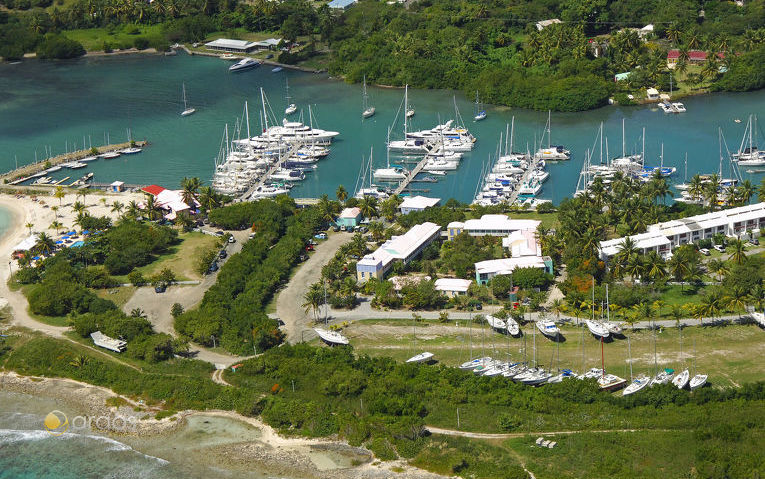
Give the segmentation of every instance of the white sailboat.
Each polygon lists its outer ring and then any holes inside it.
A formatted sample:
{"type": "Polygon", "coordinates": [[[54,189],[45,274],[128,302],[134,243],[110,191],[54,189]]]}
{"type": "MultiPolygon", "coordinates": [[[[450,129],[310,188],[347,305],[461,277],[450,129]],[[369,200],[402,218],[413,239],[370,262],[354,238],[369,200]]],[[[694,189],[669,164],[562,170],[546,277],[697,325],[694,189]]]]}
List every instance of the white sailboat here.
{"type": "Polygon", "coordinates": [[[314,328],[314,330],[322,340],[331,346],[336,345],[348,345],[349,343],[348,339],[345,336],[338,332],[325,329],[321,328],[314,328]]]}
{"type": "Polygon", "coordinates": [[[672,379],[672,383],[679,389],[684,389],[688,383],[690,378],[690,374],[687,368],[677,375],[672,379]]]}
{"type": "Polygon", "coordinates": [[[368,96],[367,92],[366,79],[364,75],[363,84],[363,105],[362,118],[368,118],[374,115],[376,110],[374,106],[368,105],[368,96]]]}
{"type": "Polygon", "coordinates": [[[478,91],[476,89],[476,103],[475,101],[476,109],[474,119],[476,121],[480,121],[486,118],[487,114],[485,110],[481,108],[481,105],[479,101],[478,91]]]}
{"type": "Polygon", "coordinates": [[[291,98],[289,94],[289,88],[288,81],[285,77],[285,84],[286,94],[285,98],[287,101],[288,105],[285,110],[285,115],[290,115],[296,112],[297,111],[297,107],[295,103],[290,102],[291,98]]]}
{"type": "Polygon", "coordinates": [[[585,320],[585,324],[589,330],[594,336],[605,339],[609,337],[611,332],[607,329],[604,325],[598,321],[592,320],[585,320]]]}
{"type": "Polygon", "coordinates": [[[510,317],[509,317],[505,320],[506,324],[507,332],[512,336],[518,336],[520,333],[520,327],[517,321],[510,317]]]}
{"type": "MultiPolygon", "coordinates": [[[[405,362],[410,363],[424,363],[430,361],[434,356],[434,354],[429,352],[422,352],[410,358],[405,362]]],[[[414,335],[413,336],[413,349],[416,350],[416,322],[413,326],[414,335]]]]}
{"type": "Polygon", "coordinates": [[[707,382],[708,376],[704,374],[696,374],[696,352],[695,339],[694,342],[694,352],[693,369],[694,375],[689,381],[689,387],[691,391],[703,387],[706,382],[707,382]]]}
{"type": "Polygon", "coordinates": [[[633,380],[623,391],[624,396],[630,395],[638,392],[648,386],[651,382],[651,378],[645,375],[640,375],[633,379],[633,380]]]}
{"type": "Polygon", "coordinates": [[[570,151],[562,146],[551,145],[551,112],[548,111],[548,118],[545,130],[548,137],[548,145],[547,148],[541,147],[541,141],[543,141],[544,135],[540,141],[540,147],[534,155],[536,159],[549,160],[547,161],[570,160],[570,151]]]}
{"type": "Polygon", "coordinates": [[[185,83],[183,84],[182,85],[182,98],[184,106],[184,110],[181,112],[181,116],[188,116],[196,112],[195,108],[192,108],[188,106],[185,87],[185,83]]]}
{"type": "Polygon", "coordinates": [[[490,327],[498,331],[506,330],[507,326],[505,322],[501,319],[495,317],[491,315],[486,315],[486,320],[490,327]]]}

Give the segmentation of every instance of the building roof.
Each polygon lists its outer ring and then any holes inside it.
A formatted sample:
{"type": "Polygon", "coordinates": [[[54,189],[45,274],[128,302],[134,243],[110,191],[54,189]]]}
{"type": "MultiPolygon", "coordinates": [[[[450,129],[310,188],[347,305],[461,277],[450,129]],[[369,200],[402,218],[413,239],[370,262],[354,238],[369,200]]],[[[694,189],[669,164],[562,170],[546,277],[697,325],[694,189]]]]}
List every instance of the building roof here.
{"type": "Polygon", "coordinates": [[[518,230],[513,232],[507,237],[502,240],[503,247],[510,249],[512,257],[531,256],[541,256],[541,245],[538,244],[536,232],[535,230],[518,230]]]}
{"type": "Polygon", "coordinates": [[[479,274],[492,274],[496,275],[511,274],[514,269],[527,267],[542,268],[546,268],[545,261],[550,257],[534,256],[526,256],[528,257],[509,258],[489,260],[475,263],[476,272],[479,274]]]}
{"type": "MultiPolygon", "coordinates": [[[[670,244],[670,242],[664,235],[653,232],[648,232],[630,236],[629,236],[635,244],[636,248],[640,249],[651,248],[670,244]]],[[[601,241],[599,245],[602,254],[604,254],[610,257],[618,254],[621,249],[621,245],[625,242],[626,237],[622,237],[606,241],[601,241]]]]}
{"type": "Polygon", "coordinates": [[[254,44],[259,47],[267,47],[278,46],[278,44],[283,40],[280,38],[270,38],[268,39],[256,42],[254,44]]]}
{"type": "Polygon", "coordinates": [[[156,197],[160,193],[166,189],[162,187],[154,184],[141,188],[141,191],[152,195],[156,197]]]}
{"type": "Polygon", "coordinates": [[[648,232],[658,233],[668,236],[717,227],[743,221],[747,221],[765,217],[765,201],[761,203],[723,210],[669,221],[648,226],[648,232]]]}
{"type": "Polygon", "coordinates": [[[37,242],[38,238],[38,234],[32,234],[20,242],[14,247],[13,251],[27,251],[31,249],[37,242]]]}
{"type": "Polygon", "coordinates": [[[423,196],[418,196],[411,197],[406,197],[399,206],[400,209],[411,209],[420,210],[437,205],[440,202],[440,198],[431,198],[423,196]]]}
{"type": "Polygon", "coordinates": [[[354,207],[352,208],[347,208],[343,209],[338,218],[354,219],[361,215],[361,211],[359,207],[354,207]]]}
{"type": "Polygon", "coordinates": [[[541,223],[541,221],[524,219],[512,219],[505,215],[499,214],[485,214],[479,219],[471,219],[464,222],[464,229],[470,231],[510,231],[530,229],[535,230],[541,223]]]}
{"type": "Polygon", "coordinates": [[[124,182],[120,181],[115,181],[111,183],[110,186],[117,186],[117,187],[125,185],[124,184],[124,182]]]}
{"type": "Polygon", "coordinates": [[[332,0],[328,5],[329,8],[340,8],[344,9],[357,2],[357,0],[332,0]]]}
{"type": "MultiPolygon", "coordinates": [[[[702,61],[706,60],[707,52],[699,50],[688,50],[688,59],[692,61],[702,61]]],[[[679,60],[680,54],[680,50],[676,49],[670,49],[667,54],[667,60],[679,60]]],[[[726,53],[722,52],[717,52],[716,55],[720,58],[724,58],[726,53]]]]}
{"type": "Polygon", "coordinates": [[[653,88],[648,88],[646,91],[647,95],[652,96],[657,96],[659,95],[659,91],[657,89],[653,88]]]}
{"type": "Polygon", "coordinates": [[[256,42],[249,42],[245,40],[238,40],[221,38],[205,44],[206,47],[229,49],[243,50],[256,47],[256,42]]]}
{"type": "Polygon", "coordinates": [[[362,265],[373,266],[382,262],[383,266],[396,259],[405,259],[414,253],[427,240],[440,232],[441,227],[433,223],[427,222],[413,226],[407,233],[400,236],[396,236],[387,241],[379,248],[374,252],[363,257],[357,264],[362,265]]]}
{"type": "Polygon", "coordinates": [[[465,293],[468,289],[472,282],[471,280],[462,279],[454,278],[440,278],[435,281],[435,286],[436,290],[440,291],[455,292],[460,292],[465,293]]]}

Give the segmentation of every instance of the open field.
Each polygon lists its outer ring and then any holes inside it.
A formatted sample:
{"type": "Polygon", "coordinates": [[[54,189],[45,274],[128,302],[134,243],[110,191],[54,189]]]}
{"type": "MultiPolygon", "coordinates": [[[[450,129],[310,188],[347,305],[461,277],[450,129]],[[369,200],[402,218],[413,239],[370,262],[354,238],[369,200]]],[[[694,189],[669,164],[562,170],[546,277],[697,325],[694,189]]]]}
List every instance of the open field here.
{"type": "Polygon", "coordinates": [[[81,43],[87,51],[100,51],[104,49],[104,42],[109,43],[112,49],[125,48],[133,48],[136,37],[155,38],[162,37],[162,25],[126,25],[115,29],[99,28],[69,30],[62,32],[69,38],[77,41],[81,43]]]}
{"type": "Polygon", "coordinates": [[[125,305],[135,292],[137,288],[130,286],[132,287],[125,287],[102,289],[93,290],[100,297],[112,301],[120,308],[125,305]]]}
{"type": "MultiPolygon", "coordinates": [[[[533,323],[523,326],[524,336],[520,338],[509,337],[475,325],[470,330],[463,321],[458,328],[453,321],[443,324],[433,321],[418,322],[416,350],[413,343],[414,331],[412,319],[395,320],[366,320],[353,323],[344,330],[356,352],[377,356],[389,356],[402,361],[422,351],[431,351],[442,364],[455,366],[473,357],[487,356],[514,361],[524,361],[524,342],[527,359],[533,363],[535,344],[537,363],[545,367],[568,368],[577,371],[601,366],[601,345],[585,328],[584,335],[584,362],[582,347],[582,329],[575,326],[562,327],[564,341],[556,343],[542,336],[538,331],[533,336],[533,323]]],[[[710,376],[709,382],[716,386],[730,386],[765,378],[765,366],[760,359],[765,352],[765,331],[754,325],[741,326],[732,325],[716,327],[691,327],[682,329],[683,352],[681,357],[679,331],[673,328],[656,332],[656,363],[659,368],[672,368],[679,371],[686,367],[692,368],[694,342],[696,347],[696,369],[710,376]]],[[[651,331],[627,331],[633,362],[633,374],[651,374],[654,370],[654,336],[651,331]]],[[[616,339],[602,345],[607,371],[629,378],[628,343],[627,339],[616,339]]]]}
{"type": "MultiPolygon", "coordinates": [[[[197,280],[202,279],[200,275],[194,271],[194,266],[197,259],[203,250],[214,247],[220,240],[216,237],[202,233],[193,232],[179,234],[180,243],[170,247],[168,252],[160,256],[154,261],[144,266],[135,269],[139,271],[147,278],[158,273],[164,268],[168,268],[174,272],[177,280],[181,281],[190,280],[197,280]]],[[[127,275],[114,277],[122,283],[128,283],[127,275]]]]}

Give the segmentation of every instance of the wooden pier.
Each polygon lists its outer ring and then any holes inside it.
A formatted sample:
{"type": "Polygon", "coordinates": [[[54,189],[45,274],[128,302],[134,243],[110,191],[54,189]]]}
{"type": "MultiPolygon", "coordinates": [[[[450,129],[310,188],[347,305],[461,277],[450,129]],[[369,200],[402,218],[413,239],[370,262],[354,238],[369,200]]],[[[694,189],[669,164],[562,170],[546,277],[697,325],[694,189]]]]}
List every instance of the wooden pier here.
{"type": "MultiPolygon", "coordinates": [[[[97,147],[90,149],[80,150],[56,156],[25,165],[0,175],[0,180],[3,183],[12,183],[19,180],[28,178],[47,169],[60,164],[76,161],[87,157],[124,149],[131,147],[131,142],[114,144],[97,147]]],[[[149,143],[145,141],[137,141],[134,143],[136,147],[145,147],[149,143]]]]}
{"type": "Polygon", "coordinates": [[[427,154],[422,160],[418,162],[414,169],[410,171],[406,178],[400,182],[398,186],[394,191],[393,195],[400,195],[409,185],[420,172],[421,172],[429,158],[427,154]]]}

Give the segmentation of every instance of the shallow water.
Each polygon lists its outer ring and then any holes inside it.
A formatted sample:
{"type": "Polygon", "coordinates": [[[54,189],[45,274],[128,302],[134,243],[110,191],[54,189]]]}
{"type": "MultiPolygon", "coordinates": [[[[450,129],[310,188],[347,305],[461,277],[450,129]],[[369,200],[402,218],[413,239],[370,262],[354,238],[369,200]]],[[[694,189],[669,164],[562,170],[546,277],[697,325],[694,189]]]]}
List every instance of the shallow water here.
{"type": "MultiPolygon", "coordinates": [[[[292,99],[306,112],[310,102],[318,127],[341,132],[329,158],[318,163],[319,168],[292,191],[295,197],[314,197],[324,193],[333,196],[338,183],[353,191],[362,161],[374,146],[375,166],[384,166],[386,133],[403,99],[402,89],[370,88],[370,100],[377,108],[376,116],[361,122],[361,88],[319,75],[285,70],[275,75],[267,66],[234,75],[226,71],[229,64],[218,58],[179,56],[137,55],[52,62],[26,61],[16,65],[0,64],[0,170],[35,160],[35,151],[41,159],[48,146],[57,154],[85,144],[101,145],[107,133],[111,142],[126,141],[128,128],[134,139],[148,139],[152,144],[143,153],[93,162],[88,169],[59,171],[51,175],[58,180],[71,175],[73,180],[92,170],[99,182],[155,183],[174,188],[184,176],[197,176],[209,182],[226,122],[233,137],[235,120],[242,117],[244,100],[250,103],[251,134],[260,129],[260,86],[266,90],[274,112],[281,112],[286,105],[284,84],[288,77],[292,99]],[[198,113],[181,118],[181,83],[186,82],[187,95],[198,113]]],[[[737,150],[749,113],[757,113],[765,119],[765,92],[710,95],[684,99],[688,113],[670,116],[649,107],[607,107],[583,113],[554,114],[552,118],[552,143],[565,144],[572,152],[572,161],[549,165],[551,175],[540,196],[557,201],[573,192],[587,147],[592,149],[600,122],[604,122],[610,157],[622,152],[621,119],[626,119],[626,152],[641,151],[641,128],[646,127],[646,156],[650,164],[658,164],[662,142],[664,146],[664,164],[678,167],[677,182],[683,181],[683,159],[688,153],[688,174],[717,172],[719,163],[718,126],[722,127],[729,150],[737,150]]],[[[533,144],[541,137],[548,114],[527,110],[487,107],[488,119],[473,123],[473,104],[459,92],[436,90],[410,90],[410,102],[417,111],[411,130],[429,127],[454,116],[453,95],[468,126],[478,139],[475,150],[466,155],[459,169],[435,184],[419,184],[432,195],[468,201],[473,197],[484,162],[493,154],[508,122],[515,115],[515,150],[533,149],[533,144]]],[[[394,126],[393,135],[401,135],[402,125],[394,126]]],[[[760,173],[751,178],[759,183],[760,173]]]]}

